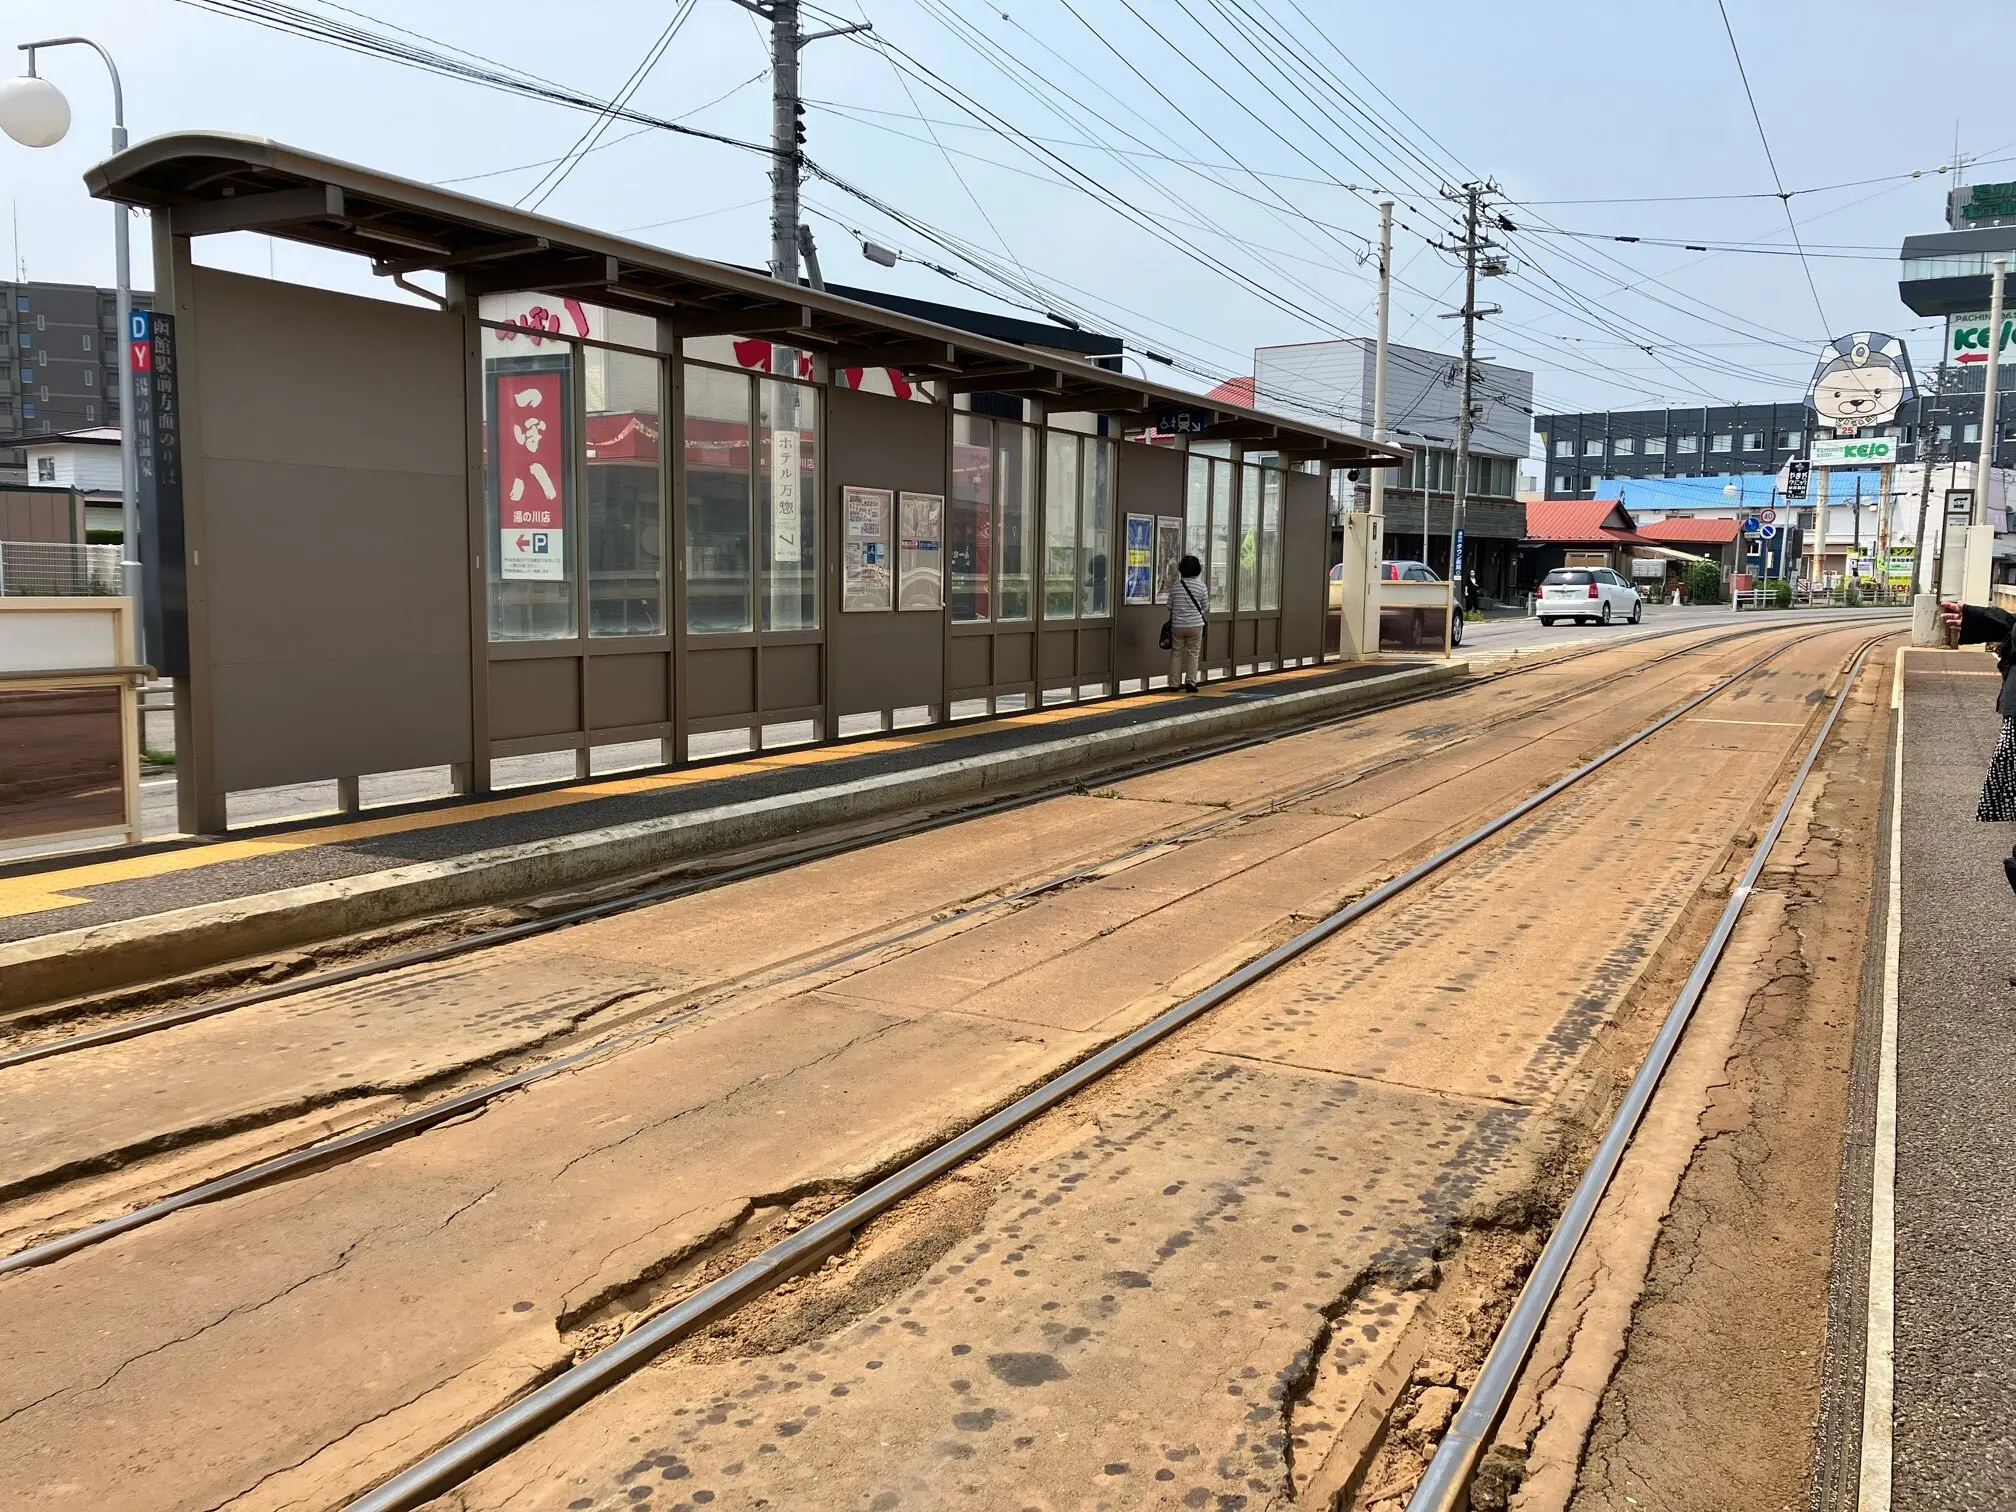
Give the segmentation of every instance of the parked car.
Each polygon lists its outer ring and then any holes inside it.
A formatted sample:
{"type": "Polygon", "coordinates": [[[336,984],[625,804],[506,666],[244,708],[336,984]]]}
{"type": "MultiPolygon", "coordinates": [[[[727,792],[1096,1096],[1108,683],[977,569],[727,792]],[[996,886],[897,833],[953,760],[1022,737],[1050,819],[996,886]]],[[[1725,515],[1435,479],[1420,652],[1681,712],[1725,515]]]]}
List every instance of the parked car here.
{"type": "MultiPolygon", "coordinates": [[[[1441,643],[1440,624],[1431,610],[1382,602],[1381,613],[1381,642],[1396,641],[1412,646],[1441,643]]],[[[1417,561],[1395,560],[1381,563],[1381,578],[1387,581],[1438,583],[1443,581],[1425,564],[1417,561]]],[[[1329,606],[1334,610],[1342,608],[1342,563],[1332,567],[1329,576],[1329,606]]],[[[1449,621],[1449,643],[1452,648],[1460,646],[1463,640],[1463,618],[1459,607],[1449,621]]]]}
{"type": "Polygon", "coordinates": [[[1563,568],[1550,571],[1542,581],[1536,606],[1541,625],[1550,627],[1559,619],[1573,619],[1578,625],[1594,622],[1609,624],[1620,618],[1634,625],[1642,620],[1643,600],[1633,583],[1608,568],[1563,568]]]}

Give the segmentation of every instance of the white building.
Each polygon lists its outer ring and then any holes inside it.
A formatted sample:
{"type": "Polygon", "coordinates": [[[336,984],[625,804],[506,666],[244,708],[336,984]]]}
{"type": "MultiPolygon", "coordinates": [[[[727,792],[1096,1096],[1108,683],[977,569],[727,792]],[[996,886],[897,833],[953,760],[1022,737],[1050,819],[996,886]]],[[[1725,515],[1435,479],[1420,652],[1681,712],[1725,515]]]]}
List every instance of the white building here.
{"type": "Polygon", "coordinates": [[[28,486],[73,489],[85,495],[87,530],[120,530],[123,522],[123,487],[121,457],[121,431],[111,427],[94,427],[74,431],[25,437],[20,442],[25,454],[28,486]]]}

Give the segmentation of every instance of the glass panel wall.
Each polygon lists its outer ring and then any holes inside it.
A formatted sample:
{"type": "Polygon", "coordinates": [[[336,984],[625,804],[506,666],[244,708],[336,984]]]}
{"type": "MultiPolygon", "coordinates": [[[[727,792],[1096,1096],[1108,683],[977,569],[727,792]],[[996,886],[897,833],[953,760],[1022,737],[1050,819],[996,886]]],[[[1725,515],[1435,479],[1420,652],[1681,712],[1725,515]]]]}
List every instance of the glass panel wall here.
{"type": "Polygon", "coordinates": [[[586,404],[585,469],[589,611],[589,633],[594,636],[654,635],[664,633],[660,365],[658,359],[589,347],[583,351],[586,404]]]}
{"type": "Polygon", "coordinates": [[[750,594],[751,459],[753,383],[743,375],[688,364],[685,373],[685,437],[687,628],[692,633],[742,632],[752,629],[750,594]]]}
{"type": "Polygon", "coordinates": [[[1239,611],[1249,611],[1258,608],[1258,541],[1261,506],[1261,479],[1263,471],[1258,465],[1248,463],[1241,466],[1238,527],[1238,556],[1236,566],[1236,600],[1239,611]]]}
{"type": "Polygon", "coordinates": [[[1031,547],[1036,521],[1036,431],[1029,426],[998,420],[994,424],[994,474],[998,503],[998,524],[995,536],[999,567],[997,620],[1026,622],[1032,613],[1032,572],[1031,547]]]}
{"type": "Polygon", "coordinates": [[[489,634],[493,641],[570,639],[577,636],[575,509],[575,347],[563,342],[504,342],[502,333],[484,330],[486,498],[491,528],[488,532],[489,634]]]}
{"type": "Polygon", "coordinates": [[[1259,608],[1264,611],[1280,608],[1282,508],[1285,476],[1279,469],[1261,469],[1261,504],[1259,538],[1259,608]]]}
{"type": "Polygon", "coordinates": [[[953,476],[946,528],[951,573],[950,602],[955,622],[1027,621],[1031,612],[1030,534],[1035,516],[1035,431],[1015,422],[961,412],[954,416],[953,476]]]}
{"type": "Polygon", "coordinates": [[[1108,439],[1089,437],[1082,442],[1081,484],[1081,618],[1105,617],[1111,614],[1110,588],[1111,538],[1116,444],[1108,439]]]}
{"type": "Polygon", "coordinates": [[[1212,463],[1208,458],[1192,455],[1186,459],[1185,523],[1184,552],[1197,557],[1201,564],[1209,558],[1209,539],[1210,491],[1212,463]]]}
{"type": "Polygon", "coordinates": [[[1046,432],[1044,615],[1049,620],[1070,619],[1076,616],[1079,481],[1080,477],[1080,437],[1066,433],[1046,432]]]}
{"type": "Polygon", "coordinates": [[[994,422],[986,417],[960,413],[954,416],[951,492],[946,523],[950,610],[955,623],[990,620],[993,608],[995,461],[994,422]]]}
{"type": "Polygon", "coordinates": [[[1231,548],[1233,525],[1235,467],[1228,461],[1213,460],[1212,464],[1209,555],[1206,564],[1209,594],[1209,608],[1213,611],[1230,610],[1232,574],[1231,548]]]}
{"type": "Polygon", "coordinates": [[[812,389],[793,383],[766,379],[757,381],[760,437],[757,489],[763,630],[807,630],[818,628],[817,563],[818,559],[817,426],[816,394],[812,389]]]}

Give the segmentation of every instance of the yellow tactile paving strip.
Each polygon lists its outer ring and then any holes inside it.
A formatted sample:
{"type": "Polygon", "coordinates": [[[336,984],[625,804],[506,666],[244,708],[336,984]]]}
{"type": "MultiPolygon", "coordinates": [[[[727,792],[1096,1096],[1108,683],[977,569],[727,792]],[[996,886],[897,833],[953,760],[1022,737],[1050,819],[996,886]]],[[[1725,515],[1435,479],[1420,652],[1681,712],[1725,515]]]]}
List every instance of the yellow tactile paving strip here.
{"type": "MultiPolygon", "coordinates": [[[[338,824],[323,824],[283,833],[233,839],[152,854],[110,858],[0,881],[0,919],[80,905],[95,887],[259,857],[485,820],[490,818],[727,779],[770,769],[826,764],[877,753],[906,750],[1001,729],[1063,723],[1172,701],[1160,691],[1082,704],[1062,705],[1001,718],[853,740],[837,745],[802,748],[701,767],[601,779],[563,787],[434,810],[338,824]]],[[[1201,696],[1216,696],[1336,673],[1337,666],[1309,667],[1206,685],[1201,696]]]]}

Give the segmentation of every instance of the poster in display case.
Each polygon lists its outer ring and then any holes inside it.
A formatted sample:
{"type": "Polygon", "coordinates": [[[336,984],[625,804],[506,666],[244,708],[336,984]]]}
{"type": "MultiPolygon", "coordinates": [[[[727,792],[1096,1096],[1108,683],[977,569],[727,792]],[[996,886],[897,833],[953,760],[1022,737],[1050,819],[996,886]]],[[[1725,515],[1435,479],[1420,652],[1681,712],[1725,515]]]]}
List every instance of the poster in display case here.
{"type": "Polygon", "coordinates": [[[842,564],[842,612],[889,611],[892,607],[891,544],[892,492],[885,489],[850,487],[843,488],[844,534],[842,564]]]}
{"type": "Polygon", "coordinates": [[[1184,553],[1184,520],[1173,517],[1158,517],[1156,522],[1155,579],[1156,602],[1167,603],[1170,589],[1176,578],[1180,560],[1184,553]]]}
{"type": "Polygon", "coordinates": [[[1155,602],[1154,545],[1156,516],[1130,513],[1125,518],[1123,600],[1127,605],[1150,605],[1155,602]]]}
{"type": "Polygon", "coordinates": [[[944,608],[943,534],[944,496],[936,494],[906,492],[899,494],[900,534],[898,609],[905,611],[935,611],[944,608]]]}

